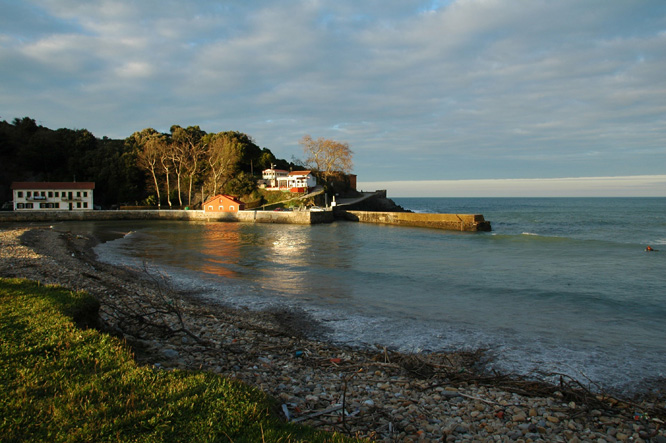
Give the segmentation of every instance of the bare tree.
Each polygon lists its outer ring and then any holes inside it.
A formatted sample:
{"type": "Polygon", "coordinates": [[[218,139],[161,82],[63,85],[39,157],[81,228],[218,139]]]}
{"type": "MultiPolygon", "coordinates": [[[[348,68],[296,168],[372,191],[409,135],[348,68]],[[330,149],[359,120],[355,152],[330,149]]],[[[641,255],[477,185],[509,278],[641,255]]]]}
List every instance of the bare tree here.
{"type": "Polygon", "coordinates": [[[306,135],[298,142],[303,146],[305,157],[304,162],[306,166],[321,172],[326,180],[335,172],[351,173],[353,166],[352,158],[353,154],[347,142],[340,142],[320,137],[315,140],[310,135],[306,135]]]}

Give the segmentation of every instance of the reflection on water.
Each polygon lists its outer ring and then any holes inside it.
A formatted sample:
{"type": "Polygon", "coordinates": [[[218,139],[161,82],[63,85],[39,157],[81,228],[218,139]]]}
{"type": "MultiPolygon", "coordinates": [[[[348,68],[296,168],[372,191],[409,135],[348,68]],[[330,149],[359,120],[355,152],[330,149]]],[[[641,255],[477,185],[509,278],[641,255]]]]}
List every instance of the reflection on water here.
{"type": "MultiPolygon", "coordinates": [[[[307,301],[315,301],[325,304],[336,304],[351,297],[353,289],[344,275],[353,265],[357,248],[351,231],[334,226],[262,225],[235,223],[196,223],[148,222],[139,227],[119,250],[137,260],[203,273],[202,277],[241,280],[271,294],[307,301]]],[[[119,230],[131,230],[128,225],[119,230]]],[[[221,285],[229,284],[220,280],[221,285]]]]}
{"type": "Polygon", "coordinates": [[[234,264],[239,262],[241,251],[241,238],[240,225],[236,223],[216,224],[208,224],[204,226],[201,232],[201,253],[204,257],[200,264],[200,271],[206,273],[228,278],[239,278],[240,274],[233,268],[234,264]]]}

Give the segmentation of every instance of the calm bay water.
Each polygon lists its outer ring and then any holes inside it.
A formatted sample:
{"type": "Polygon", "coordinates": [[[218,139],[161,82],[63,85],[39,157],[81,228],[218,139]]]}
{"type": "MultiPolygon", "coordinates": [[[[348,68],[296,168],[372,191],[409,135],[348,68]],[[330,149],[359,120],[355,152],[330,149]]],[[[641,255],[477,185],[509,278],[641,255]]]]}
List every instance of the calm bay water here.
{"type": "Polygon", "coordinates": [[[492,233],[469,233],[342,222],[313,226],[226,223],[132,222],[87,224],[88,228],[107,241],[96,248],[102,261],[138,265],[144,262],[167,272],[180,286],[230,305],[261,309],[286,306],[301,309],[323,322],[328,340],[359,346],[385,345],[405,352],[487,348],[493,369],[524,374],[562,372],[586,383],[588,379],[607,388],[639,390],[649,386],[649,382],[666,374],[666,198],[512,199],[395,198],[396,203],[417,212],[482,213],[493,225],[492,233]],[[664,251],[644,252],[647,245],[664,251]]]}

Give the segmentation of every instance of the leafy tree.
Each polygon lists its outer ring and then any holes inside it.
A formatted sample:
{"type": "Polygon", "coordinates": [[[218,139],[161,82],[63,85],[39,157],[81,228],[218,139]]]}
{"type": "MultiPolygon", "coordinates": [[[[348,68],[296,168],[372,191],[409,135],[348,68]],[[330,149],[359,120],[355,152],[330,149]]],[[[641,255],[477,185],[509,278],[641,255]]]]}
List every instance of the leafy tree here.
{"type": "MultiPolygon", "coordinates": [[[[147,128],[140,132],[136,132],[130,137],[137,145],[141,149],[138,154],[137,159],[138,165],[149,172],[153,180],[152,184],[157,195],[158,208],[161,208],[160,184],[158,179],[162,164],[166,156],[165,152],[167,147],[166,139],[164,135],[160,134],[152,128],[147,128]]],[[[167,185],[167,195],[169,193],[167,185]]]]}
{"type": "Polygon", "coordinates": [[[250,195],[256,188],[256,180],[253,175],[247,172],[240,172],[236,174],[229,181],[225,187],[225,192],[232,195],[239,196],[243,196],[250,195]]]}
{"type": "Polygon", "coordinates": [[[339,142],[321,137],[315,140],[309,135],[305,135],[299,143],[303,146],[305,157],[304,164],[308,167],[316,170],[320,172],[326,181],[335,172],[349,173],[353,170],[352,153],[347,142],[339,142]]]}
{"type": "Polygon", "coordinates": [[[204,139],[206,133],[197,126],[190,126],[187,128],[183,128],[177,125],[171,126],[171,136],[173,147],[171,156],[177,173],[179,202],[182,207],[180,177],[181,173],[185,173],[188,178],[188,205],[191,204],[192,190],[195,175],[199,172],[199,167],[200,161],[204,153],[205,144],[204,139]]]}
{"type": "Polygon", "coordinates": [[[241,144],[234,133],[224,132],[210,135],[207,144],[207,160],[210,171],[208,177],[209,184],[212,189],[212,195],[216,195],[218,188],[222,188],[237,169],[239,161],[241,157],[241,144]]]}

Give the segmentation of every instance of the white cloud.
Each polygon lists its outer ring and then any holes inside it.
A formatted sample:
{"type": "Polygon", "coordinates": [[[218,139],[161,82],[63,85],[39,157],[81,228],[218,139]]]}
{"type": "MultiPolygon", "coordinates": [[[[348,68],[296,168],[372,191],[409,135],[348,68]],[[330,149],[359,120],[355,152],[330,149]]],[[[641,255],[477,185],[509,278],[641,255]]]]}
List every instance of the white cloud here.
{"type": "Polygon", "coordinates": [[[666,158],[666,23],[666,3],[656,0],[639,2],[466,0],[450,1],[415,0],[353,1],[288,0],[281,2],[135,1],[27,0],[18,5],[9,1],[0,22],[0,114],[5,120],[28,115],[51,127],[86,127],[98,136],[125,137],[145,127],[168,128],[173,124],[197,124],[207,131],[241,130],[281,157],[301,156],[298,141],[304,133],[348,141],[355,153],[356,172],[362,180],[392,180],[514,178],[581,176],[623,176],[662,173],[666,158]]]}

